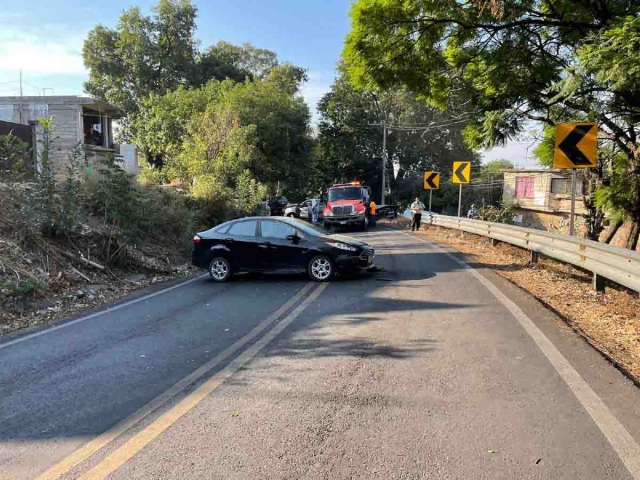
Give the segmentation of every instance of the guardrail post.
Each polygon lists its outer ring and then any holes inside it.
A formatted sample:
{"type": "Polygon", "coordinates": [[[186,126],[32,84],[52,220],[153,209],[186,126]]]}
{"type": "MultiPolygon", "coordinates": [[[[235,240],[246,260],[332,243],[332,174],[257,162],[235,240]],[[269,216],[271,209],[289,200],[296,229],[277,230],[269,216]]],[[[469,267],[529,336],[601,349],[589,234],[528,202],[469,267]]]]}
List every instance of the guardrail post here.
{"type": "Polygon", "coordinates": [[[531,250],[530,253],[530,263],[533,264],[537,264],[539,259],[539,253],[535,251],[531,250]]]}
{"type": "Polygon", "coordinates": [[[605,290],[605,278],[595,273],[593,273],[593,287],[595,291],[600,292],[604,292],[605,290]]]}
{"type": "Polygon", "coordinates": [[[499,241],[493,238],[491,238],[491,243],[492,247],[494,247],[498,245],[499,241]]]}

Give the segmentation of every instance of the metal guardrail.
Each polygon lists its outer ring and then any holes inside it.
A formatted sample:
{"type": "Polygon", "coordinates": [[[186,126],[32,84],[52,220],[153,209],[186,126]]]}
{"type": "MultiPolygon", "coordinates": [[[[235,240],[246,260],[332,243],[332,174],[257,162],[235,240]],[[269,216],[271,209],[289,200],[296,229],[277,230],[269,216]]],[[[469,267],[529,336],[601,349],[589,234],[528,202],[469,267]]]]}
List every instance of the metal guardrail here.
{"type": "Polygon", "coordinates": [[[455,217],[438,215],[431,218],[428,223],[434,225],[480,235],[517,246],[584,269],[594,274],[594,285],[598,289],[603,289],[602,277],[636,291],[640,292],[640,253],[626,249],[579,238],[516,226],[455,217]]]}

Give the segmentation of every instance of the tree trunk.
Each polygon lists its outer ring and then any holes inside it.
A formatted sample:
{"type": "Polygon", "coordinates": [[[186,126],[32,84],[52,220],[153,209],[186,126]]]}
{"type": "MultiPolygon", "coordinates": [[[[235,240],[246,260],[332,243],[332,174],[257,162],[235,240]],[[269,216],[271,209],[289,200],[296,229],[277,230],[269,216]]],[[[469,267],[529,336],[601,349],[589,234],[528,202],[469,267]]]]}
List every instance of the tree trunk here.
{"type": "Polygon", "coordinates": [[[596,207],[592,197],[586,196],[583,201],[586,212],[583,216],[585,220],[584,225],[586,229],[586,238],[591,240],[598,241],[601,233],[604,229],[603,220],[604,222],[604,211],[601,209],[596,207]]]}
{"type": "Polygon", "coordinates": [[[639,224],[637,221],[629,220],[622,224],[614,236],[610,243],[613,246],[630,249],[635,249],[638,237],[639,229],[639,224]]]}

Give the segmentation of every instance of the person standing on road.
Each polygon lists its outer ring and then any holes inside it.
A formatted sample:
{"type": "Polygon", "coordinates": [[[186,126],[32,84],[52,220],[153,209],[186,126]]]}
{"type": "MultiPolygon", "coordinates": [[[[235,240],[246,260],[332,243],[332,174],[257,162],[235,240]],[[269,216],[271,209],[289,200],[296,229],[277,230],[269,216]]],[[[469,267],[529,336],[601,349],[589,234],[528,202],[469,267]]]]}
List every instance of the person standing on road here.
{"type": "Polygon", "coordinates": [[[376,225],[376,206],[375,202],[371,199],[369,206],[369,226],[373,226],[372,227],[376,225]]]}
{"type": "Polygon", "coordinates": [[[423,211],[425,207],[418,197],[416,197],[414,202],[411,205],[412,218],[411,225],[411,231],[418,231],[420,228],[421,220],[423,211]]]}

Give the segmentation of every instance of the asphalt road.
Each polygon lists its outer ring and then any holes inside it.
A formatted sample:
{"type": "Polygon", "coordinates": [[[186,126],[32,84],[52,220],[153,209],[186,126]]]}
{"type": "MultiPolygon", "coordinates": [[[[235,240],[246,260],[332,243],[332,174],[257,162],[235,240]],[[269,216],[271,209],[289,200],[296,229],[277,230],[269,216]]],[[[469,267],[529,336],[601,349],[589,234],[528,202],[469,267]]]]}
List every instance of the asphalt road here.
{"type": "Polygon", "coordinates": [[[637,388],[534,300],[494,274],[465,268],[447,253],[411,235],[380,228],[362,235],[377,249],[377,261],[386,271],[314,285],[302,277],[243,277],[221,286],[203,278],[175,289],[35,337],[0,346],[0,479],[9,479],[301,479],[529,479],[640,480],[640,394],[637,388]]]}

